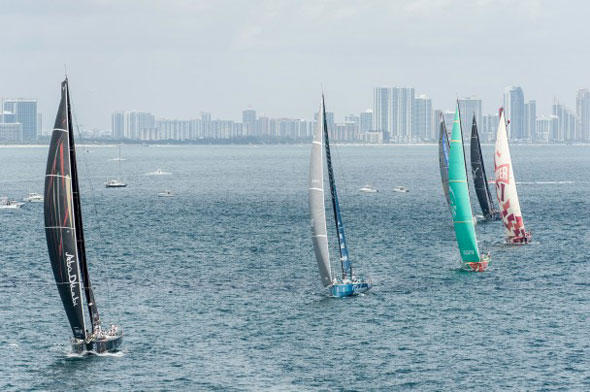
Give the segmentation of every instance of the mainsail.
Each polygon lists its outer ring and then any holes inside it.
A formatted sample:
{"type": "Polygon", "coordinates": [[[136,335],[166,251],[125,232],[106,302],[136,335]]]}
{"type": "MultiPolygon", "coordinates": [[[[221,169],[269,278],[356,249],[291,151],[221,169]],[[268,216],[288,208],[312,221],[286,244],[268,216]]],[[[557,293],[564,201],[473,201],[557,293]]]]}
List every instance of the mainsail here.
{"type": "Polygon", "coordinates": [[[87,336],[83,308],[82,290],[84,290],[93,330],[100,323],[88,274],[80,202],[74,138],[71,117],[68,83],[67,79],[61,84],[61,99],[50,143],[46,172],[44,208],[46,236],[49,254],[57,286],[75,338],[83,339],[87,336]]]}
{"type": "Polygon", "coordinates": [[[339,205],[338,198],[332,166],[329,142],[329,136],[326,117],[324,98],[322,94],[322,109],[323,113],[322,118],[325,147],[329,180],[334,217],[338,238],[340,258],[342,270],[342,278],[343,280],[347,278],[352,279],[352,266],[349,257],[341,214],[339,205]]]}
{"type": "Polygon", "coordinates": [[[462,261],[467,263],[480,261],[480,255],[477,243],[472,210],[470,202],[464,154],[462,133],[459,112],[457,107],[454,120],[450,143],[449,162],[449,187],[450,205],[456,237],[460,252],[462,261]]]}
{"type": "Polygon", "coordinates": [[[495,149],[495,180],[497,195],[501,213],[502,220],[504,224],[506,236],[510,241],[517,242],[525,238],[527,234],[525,230],[518,197],[511,159],[507,136],[507,131],[504,113],[502,109],[500,111],[500,119],[497,132],[497,137],[495,149]]]}
{"type": "Polygon", "coordinates": [[[324,197],[323,160],[323,126],[324,122],[323,99],[322,100],[318,121],[314,133],[310,163],[309,192],[309,202],[311,217],[312,235],[314,250],[318,264],[322,283],[325,287],[332,284],[332,277],[329,254],[327,232],[324,197]]]}
{"type": "Polygon", "coordinates": [[[449,164],[449,146],[448,135],[443,115],[441,113],[440,120],[439,147],[439,165],[442,183],[443,192],[445,196],[448,205],[450,208],[449,189],[449,176],[448,172],[449,164]]]}
{"type": "Polygon", "coordinates": [[[498,213],[495,208],[491,193],[489,189],[480,142],[475,115],[474,115],[472,120],[471,141],[471,164],[475,190],[483,214],[486,219],[495,219],[498,213]]]}

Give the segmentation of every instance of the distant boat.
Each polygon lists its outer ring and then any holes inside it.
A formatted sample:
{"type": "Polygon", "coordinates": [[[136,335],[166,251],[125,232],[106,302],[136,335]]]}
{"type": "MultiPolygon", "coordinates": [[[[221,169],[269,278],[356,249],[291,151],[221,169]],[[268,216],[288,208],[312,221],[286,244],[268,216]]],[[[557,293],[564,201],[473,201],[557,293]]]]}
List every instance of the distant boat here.
{"type": "Polygon", "coordinates": [[[402,186],[397,186],[393,188],[394,193],[395,192],[402,193],[408,193],[409,191],[406,187],[402,186]]]}
{"type": "Polygon", "coordinates": [[[109,329],[102,329],[92,286],[90,280],[86,254],[76,157],[68,83],[67,77],[61,86],[61,98],[50,143],[45,180],[45,199],[44,208],[46,237],[49,255],[58,291],[73,333],[72,352],[80,354],[85,352],[100,353],[117,351],[122,341],[122,330],[113,324],[109,329]]]}
{"type": "Polygon", "coordinates": [[[514,244],[525,244],[531,241],[531,234],[526,232],[520,208],[509,148],[507,136],[506,122],[503,109],[501,107],[495,150],[495,182],[498,200],[502,218],[505,228],[506,242],[514,244]]]}
{"type": "Polygon", "coordinates": [[[169,172],[164,171],[159,168],[156,171],[152,172],[146,173],[146,175],[171,175],[171,173],[169,172]]]}
{"type": "Polygon", "coordinates": [[[22,200],[25,202],[38,203],[42,203],[44,200],[43,196],[37,193],[30,193],[22,200]]]}
{"type": "Polygon", "coordinates": [[[366,185],[359,189],[360,192],[369,193],[377,193],[378,191],[378,190],[370,185],[366,185]]]}
{"type": "Polygon", "coordinates": [[[160,192],[158,193],[158,197],[172,197],[176,196],[169,190],[166,190],[162,192],[160,192]]]}
{"type": "MultiPolygon", "coordinates": [[[[122,188],[127,186],[128,185],[121,180],[119,179],[110,179],[105,183],[105,188],[122,188]]],[[[120,162],[125,159],[121,159],[121,149],[119,144],[118,149],[118,158],[113,159],[118,161],[118,173],[120,179],[121,176],[121,169],[120,162]]]]}
{"type": "Polygon", "coordinates": [[[4,198],[0,198],[0,209],[17,209],[21,208],[24,203],[12,200],[10,200],[6,197],[2,197],[4,198]]]}
{"type": "Polygon", "coordinates": [[[480,272],[485,271],[488,265],[490,258],[489,254],[480,254],[475,231],[474,219],[470,200],[464,154],[463,141],[460,119],[458,104],[457,105],[450,142],[449,161],[449,186],[450,206],[453,223],[461,258],[461,262],[464,269],[471,271],[480,272]]]}
{"type": "Polygon", "coordinates": [[[446,126],[443,115],[441,113],[439,120],[439,167],[441,178],[443,193],[445,197],[447,204],[450,209],[449,182],[449,152],[450,146],[446,126]]]}
{"type": "Polygon", "coordinates": [[[473,115],[472,124],[470,150],[471,148],[471,165],[475,191],[485,220],[500,220],[500,213],[496,210],[491,193],[489,189],[480,142],[475,115],[473,115]]]}
{"type": "Polygon", "coordinates": [[[365,292],[371,288],[371,283],[354,275],[347,247],[332,166],[324,100],[322,95],[319,117],[314,133],[310,162],[309,200],[312,228],[312,237],[314,250],[319,267],[322,284],[329,289],[333,297],[345,297],[365,292]],[[329,180],[329,186],[340,254],[340,274],[333,271],[329,253],[327,226],[325,211],[323,167],[323,158],[324,146],[329,180]]]}

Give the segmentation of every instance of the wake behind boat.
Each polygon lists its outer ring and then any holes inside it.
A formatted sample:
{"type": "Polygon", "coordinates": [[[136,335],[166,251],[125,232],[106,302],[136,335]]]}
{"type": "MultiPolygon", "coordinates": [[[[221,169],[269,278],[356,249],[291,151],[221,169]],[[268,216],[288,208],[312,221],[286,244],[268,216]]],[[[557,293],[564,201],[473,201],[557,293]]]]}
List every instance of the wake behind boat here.
{"type": "Polygon", "coordinates": [[[37,193],[30,193],[22,200],[25,202],[38,203],[42,203],[44,200],[43,196],[37,193]]]}
{"type": "Polygon", "coordinates": [[[98,353],[117,351],[122,341],[122,330],[113,324],[109,329],[102,329],[99,315],[90,278],[86,254],[76,157],[68,83],[67,77],[61,86],[61,99],[50,143],[46,170],[44,207],[45,227],[48,251],[58,291],[73,333],[72,344],[72,352],[79,354],[87,352],[98,353]]]}
{"type": "Polygon", "coordinates": [[[461,127],[458,103],[457,104],[450,143],[449,160],[449,173],[448,171],[449,185],[450,207],[453,220],[453,224],[460,253],[462,265],[463,269],[476,272],[482,272],[486,270],[488,266],[490,258],[489,254],[481,254],[478,247],[474,224],[474,219],[469,194],[464,154],[462,131],[461,127]]]}
{"type": "Polygon", "coordinates": [[[506,242],[512,244],[525,244],[531,241],[531,234],[526,232],[520,207],[513,170],[508,142],[506,122],[503,108],[501,108],[495,150],[495,181],[497,197],[501,213],[501,217],[505,227],[505,232],[506,242]]]}
{"type": "Polygon", "coordinates": [[[164,171],[159,168],[156,171],[147,173],[144,175],[152,175],[156,176],[163,175],[170,175],[173,173],[164,171]]]}
{"type": "Polygon", "coordinates": [[[321,106],[312,144],[310,164],[309,193],[309,203],[311,216],[312,234],[312,239],[317,262],[319,267],[322,284],[329,289],[332,296],[337,297],[347,297],[368,291],[372,283],[354,275],[347,247],[332,166],[326,117],[324,98],[322,93],[321,106]],[[334,271],[330,259],[328,243],[327,226],[325,211],[323,167],[324,146],[325,151],[331,199],[339,247],[341,275],[334,271]]]}

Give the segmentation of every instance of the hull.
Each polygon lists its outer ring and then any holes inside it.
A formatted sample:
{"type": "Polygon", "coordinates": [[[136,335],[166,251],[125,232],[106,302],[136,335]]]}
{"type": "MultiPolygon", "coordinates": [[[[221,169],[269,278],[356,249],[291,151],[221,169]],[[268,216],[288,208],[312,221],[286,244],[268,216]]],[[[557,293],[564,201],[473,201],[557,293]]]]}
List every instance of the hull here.
{"type": "Polygon", "coordinates": [[[330,291],[332,296],[337,298],[346,297],[357,295],[367,292],[371,287],[371,283],[364,281],[354,281],[356,282],[338,283],[330,286],[330,291]]]}
{"type": "Polygon", "coordinates": [[[521,245],[522,244],[527,244],[531,242],[532,236],[530,232],[525,232],[524,236],[507,237],[505,241],[509,244],[521,245]]]}
{"type": "Polygon", "coordinates": [[[470,272],[484,272],[487,268],[489,264],[490,259],[490,255],[482,255],[482,256],[479,262],[470,262],[464,263],[464,269],[470,272]]]}
{"type": "Polygon", "coordinates": [[[108,188],[122,188],[127,187],[127,184],[105,184],[105,187],[108,188]]]}
{"type": "Polygon", "coordinates": [[[117,352],[122,342],[123,335],[118,333],[118,335],[92,339],[87,342],[79,339],[73,339],[72,344],[72,352],[76,354],[82,354],[88,352],[93,354],[110,353],[117,352]]]}

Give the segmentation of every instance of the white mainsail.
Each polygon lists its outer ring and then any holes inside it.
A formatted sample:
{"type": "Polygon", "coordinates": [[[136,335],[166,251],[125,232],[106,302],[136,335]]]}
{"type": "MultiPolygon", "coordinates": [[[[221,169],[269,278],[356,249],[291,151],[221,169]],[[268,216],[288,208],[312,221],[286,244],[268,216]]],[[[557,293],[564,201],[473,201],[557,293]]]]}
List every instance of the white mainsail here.
{"type": "Polygon", "coordinates": [[[497,133],[497,138],[495,148],[495,182],[500,211],[505,228],[505,233],[508,240],[519,239],[524,238],[526,234],[518,198],[508,142],[507,135],[507,131],[504,113],[502,110],[500,117],[497,133]]]}
{"type": "Polygon", "coordinates": [[[320,108],[319,115],[314,132],[311,155],[310,165],[309,188],[309,204],[311,216],[312,235],[314,250],[319,267],[322,284],[326,287],[332,283],[332,278],[329,254],[327,232],[324,198],[323,159],[323,126],[324,122],[323,115],[323,99],[320,108]]]}

